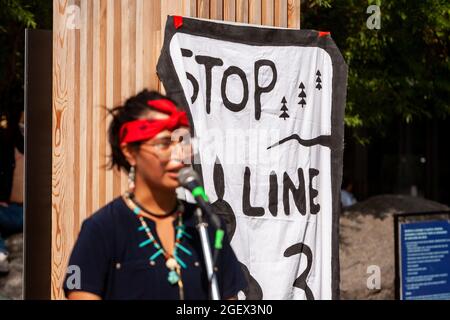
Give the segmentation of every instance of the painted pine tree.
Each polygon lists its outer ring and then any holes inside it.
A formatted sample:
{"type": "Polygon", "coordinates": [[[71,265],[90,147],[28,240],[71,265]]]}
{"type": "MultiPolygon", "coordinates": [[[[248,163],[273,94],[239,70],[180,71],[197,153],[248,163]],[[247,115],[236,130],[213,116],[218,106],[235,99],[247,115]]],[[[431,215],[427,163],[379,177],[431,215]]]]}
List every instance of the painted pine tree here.
{"type": "Polygon", "coordinates": [[[321,74],[319,70],[318,69],[316,74],[317,78],[316,81],[317,85],[316,83],[316,88],[319,90],[321,90],[322,86],[321,85],[322,80],[321,79],[321,74]]]}
{"type": "Polygon", "coordinates": [[[279,117],[284,119],[282,120],[286,120],[286,118],[289,118],[288,112],[287,114],[288,109],[286,105],[287,102],[285,97],[283,97],[282,102],[281,100],[282,106],[280,110],[282,111],[282,112],[280,116],[279,117]]]}
{"type": "Polygon", "coordinates": [[[299,95],[297,96],[301,99],[300,100],[298,104],[302,106],[302,109],[306,104],[306,99],[305,101],[306,95],[305,90],[304,92],[305,87],[303,83],[304,82],[301,82],[299,88],[300,90],[301,88],[299,95]]]}

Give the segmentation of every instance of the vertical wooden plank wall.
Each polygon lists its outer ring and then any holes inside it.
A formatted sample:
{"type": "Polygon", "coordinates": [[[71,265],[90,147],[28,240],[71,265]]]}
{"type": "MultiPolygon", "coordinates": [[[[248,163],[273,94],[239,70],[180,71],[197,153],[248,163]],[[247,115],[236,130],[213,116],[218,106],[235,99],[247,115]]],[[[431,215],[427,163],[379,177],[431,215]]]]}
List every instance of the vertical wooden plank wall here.
{"type": "Polygon", "coordinates": [[[63,293],[61,287],[70,253],[84,219],[126,189],[127,177],[116,170],[106,170],[109,152],[107,140],[107,130],[110,119],[106,109],[122,104],[127,97],[138,92],[144,88],[164,90],[156,74],[156,65],[163,39],[166,16],[172,14],[221,20],[295,28],[300,28],[300,0],[95,0],[53,0],[53,123],[52,226],[52,299],[63,299],[63,293]]]}

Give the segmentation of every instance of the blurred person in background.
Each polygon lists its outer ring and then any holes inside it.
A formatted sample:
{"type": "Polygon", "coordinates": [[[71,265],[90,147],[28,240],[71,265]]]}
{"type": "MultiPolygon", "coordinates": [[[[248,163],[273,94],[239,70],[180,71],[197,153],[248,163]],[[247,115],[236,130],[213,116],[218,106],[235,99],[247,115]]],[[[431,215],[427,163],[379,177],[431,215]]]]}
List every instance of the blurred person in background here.
{"type": "Polygon", "coordinates": [[[343,208],[348,207],[356,203],[357,201],[355,197],[352,192],[353,190],[353,183],[347,179],[344,178],[342,183],[341,194],[341,204],[343,208]]]}
{"type": "Polygon", "coordinates": [[[0,210],[0,276],[9,273],[9,266],[8,257],[9,253],[5,242],[5,238],[15,233],[22,232],[23,228],[23,164],[24,142],[24,114],[22,110],[20,113],[8,112],[1,112],[0,115],[0,210]]]}

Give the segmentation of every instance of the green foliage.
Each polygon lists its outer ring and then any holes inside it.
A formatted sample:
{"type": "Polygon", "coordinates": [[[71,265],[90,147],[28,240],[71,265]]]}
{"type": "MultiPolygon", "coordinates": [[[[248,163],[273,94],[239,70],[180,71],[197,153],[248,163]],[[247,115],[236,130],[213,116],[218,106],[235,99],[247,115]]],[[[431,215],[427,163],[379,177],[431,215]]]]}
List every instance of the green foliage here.
{"type": "Polygon", "coordinates": [[[313,0],[308,3],[308,7],[311,8],[312,8],[316,6],[327,8],[330,8],[332,0],[313,0]]]}
{"type": "MultiPolygon", "coordinates": [[[[14,0],[1,0],[1,4],[2,10],[0,16],[1,17],[0,21],[6,22],[13,21],[19,22],[28,28],[36,28],[36,23],[34,19],[34,14],[28,10],[30,7],[30,5],[24,3],[24,1],[14,0]]],[[[6,26],[2,23],[0,26],[0,32],[7,32],[6,26]]]]}
{"type": "Polygon", "coordinates": [[[23,28],[41,28],[50,29],[52,20],[52,0],[0,0],[0,32],[3,33],[11,31],[10,28],[14,26],[19,26],[23,28]]]}
{"type": "Polygon", "coordinates": [[[51,29],[52,21],[52,1],[48,0],[0,0],[0,100],[0,113],[16,113],[23,108],[23,86],[24,80],[23,76],[24,60],[24,33],[25,28],[34,28],[51,29]]]}
{"type": "Polygon", "coordinates": [[[329,31],[342,53],[349,67],[347,101],[345,123],[348,127],[367,129],[383,134],[389,122],[399,118],[408,123],[419,119],[432,117],[445,118],[450,114],[450,63],[449,59],[450,21],[450,2],[446,0],[395,0],[383,1],[329,0],[330,7],[322,6],[303,7],[302,20],[302,28],[329,31]],[[371,14],[365,12],[370,4],[378,4],[381,12],[381,29],[371,29],[365,23],[371,14]]]}

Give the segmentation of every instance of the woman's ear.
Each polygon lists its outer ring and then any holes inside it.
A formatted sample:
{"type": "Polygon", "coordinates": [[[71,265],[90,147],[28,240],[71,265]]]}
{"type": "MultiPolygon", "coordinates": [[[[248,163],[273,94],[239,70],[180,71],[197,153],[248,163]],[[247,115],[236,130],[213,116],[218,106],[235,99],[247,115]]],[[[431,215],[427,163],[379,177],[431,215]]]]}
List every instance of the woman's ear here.
{"type": "Polygon", "coordinates": [[[135,166],[136,164],[136,160],[135,156],[136,152],[130,148],[131,147],[127,144],[122,144],[120,147],[122,152],[125,157],[127,161],[131,166],[135,166]]]}

